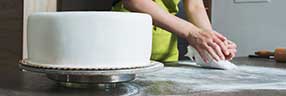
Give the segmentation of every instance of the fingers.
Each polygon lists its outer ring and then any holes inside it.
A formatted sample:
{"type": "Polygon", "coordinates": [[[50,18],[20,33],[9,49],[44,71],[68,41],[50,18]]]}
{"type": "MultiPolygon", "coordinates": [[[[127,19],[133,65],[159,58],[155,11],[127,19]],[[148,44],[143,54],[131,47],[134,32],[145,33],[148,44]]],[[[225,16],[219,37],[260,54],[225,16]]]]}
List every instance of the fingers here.
{"type": "Polygon", "coordinates": [[[230,49],[230,55],[226,57],[228,57],[227,60],[232,60],[233,57],[234,59],[236,52],[237,54],[237,49],[236,51],[237,45],[236,44],[229,40],[227,40],[228,46],[229,51],[230,49]]]}
{"type": "Polygon", "coordinates": [[[231,41],[229,40],[227,40],[228,48],[229,49],[236,49],[237,47],[237,45],[231,41]]]}
{"type": "Polygon", "coordinates": [[[228,40],[227,39],[227,38],[223,36],[223,35],[219,33],[214,31],[213,33],[215,33],[215,37],[216,36],[222,41],[228,40]]]}
{"type": "Polygon", "coordinates": [[[232,60],[233,57],[231,53],[230,55],[226,56],[226,60],[232,60]]]}
{"type": "Polygon", "coordinates": [[[221,60],[225,60],[225,58],[224,54],[223,54],[221,49],[220,46],[215,43],[208,43],[208,46],[212,47],[207,49],[210,50],[208,49],[212,49],[216,52],[210,54],[217,54],[219,57],[219,59],[216,59],[215,55],[212,55],[214,59],[218,60],[216,61],[221,60]]]}
{"type": "Polygon", "coordinates": [[[205,45],[208,53],[212,56],[212,58],[216,60],[217,61],[221,60],[219,59],[221,58],[217,55],[217,51],[216,53],[215,50],[211,47],[209,45],[205,45]]]}
{"type": "Polygon", "coordinates": [[[232,60],[234,56],[233,56],[232,52],[230,55],[226,56],[226,60],[232,60]]]}
{"type": "Polygon", "coordinates": [[[237,50],[235,49],[231,49],[231,52],[234,56],[237,52],[237,50]]]}
{"type": "Polygon", "coordinates": [[[233,41],[227,40],[227,38],[223,36],[223,35],[219,33],[214,31],[213,33],[217,36],[219,40],[214,41],[219,44],[218,45],[222,48],[222,52],[223,51],[225,55],[229,55],[231,53],[227,50],[230,49],[235,49],[236,47],[235,43],[231,42],[233,41]],[[229,45],[231,46],[226,46],[229,45]]]}
{"type": "Polygon", "coordinates": [[[217,38],[214,38],[214,42],[218,44],[216,45],[220,45],[218,46],[223,50],[221,50],[225,55],[229,55],[228,47],[226,43],[225,45],[226,42],[224,42],[217,38]]]}
{"type": "Polygon", "coordinates": [[[236,49],[237,48],[236,45],[229,45],[228,44],[227,49],[236,49]]]}
{"type": "Polygon", "coordinates": [[[195,48],[205,63],[209,63],[208,60],[207,53],[206,55],[205,51],[199,48],[195,48]]]}
{"type": "Polygon", "coordinates": [[[237,51],[236,49],[230,49],[231,51],[229,55],[227,57],[226,55],[226,60],[231,60],[236,56],[234,55],[238,52],[237,51]]]}

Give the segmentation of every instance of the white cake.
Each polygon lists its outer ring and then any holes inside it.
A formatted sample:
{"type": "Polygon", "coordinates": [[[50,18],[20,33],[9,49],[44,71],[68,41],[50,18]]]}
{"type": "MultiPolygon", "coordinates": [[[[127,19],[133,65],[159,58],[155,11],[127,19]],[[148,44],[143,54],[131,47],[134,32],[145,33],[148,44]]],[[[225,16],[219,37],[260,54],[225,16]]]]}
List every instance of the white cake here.
{"type": "Polygon", "coordinates": [[[148,66],[150,63],[150,59],[152,43],[152,19],[150,15],[139,13],[113,12],[46,12],[42,13],[35,13],[28,17],[28,31],[27,35],[28,53],[28,57],[27,61],[29,64],[41,66],[71,68],[97,68],[101,69],[120,68],[130,68],[148,66]]]}

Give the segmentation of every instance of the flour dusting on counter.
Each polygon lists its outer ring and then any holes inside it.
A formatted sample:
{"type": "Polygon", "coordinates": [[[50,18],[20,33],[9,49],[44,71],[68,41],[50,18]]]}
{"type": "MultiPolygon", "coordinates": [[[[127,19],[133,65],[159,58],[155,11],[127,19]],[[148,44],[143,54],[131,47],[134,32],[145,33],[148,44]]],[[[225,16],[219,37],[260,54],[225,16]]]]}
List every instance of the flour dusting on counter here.
{"type": "Polygon", "coordinates": [[[139,85],[143,85],[148,87],[149,91],[167,91],[165,90],[176,92],[177,89],[181,92],[185,91],[185,93],[195,92],[208,91],[225,91],[248,90],[254,90],[261,89],[272,90],[270,89],[286,90],[286,70],[275,68],[258,67],[252,66],[247,66],[238,66],[240,70],[227,70],[229,71],[221,70],[214,70],[206,69],[191,67],[165,67],[165,69],[157,72],[140,75],[135,82],[139,85]]]}

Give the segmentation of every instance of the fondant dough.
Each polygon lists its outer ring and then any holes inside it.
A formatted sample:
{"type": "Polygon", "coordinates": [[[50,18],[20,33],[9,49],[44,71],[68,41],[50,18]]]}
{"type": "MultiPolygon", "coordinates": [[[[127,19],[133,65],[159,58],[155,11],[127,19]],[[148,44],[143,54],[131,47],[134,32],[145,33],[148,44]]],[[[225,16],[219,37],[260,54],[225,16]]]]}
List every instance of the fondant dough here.
{"type": "Polygon", "coordinates": [[[225,69],[226,70],[237,69],[237,66],[229,61],[225,60],[215,61],[217,60],[212,59],[212,58],[208,53],[208,63],[205,63],[197,51],[193,47],[189,46],[188,47],[188,53],[185,55],[191,58],[195,57],[193,58],[196,58],[193,60],[197,63],[196,64],[202,67],[211,68],[225,69]]]}

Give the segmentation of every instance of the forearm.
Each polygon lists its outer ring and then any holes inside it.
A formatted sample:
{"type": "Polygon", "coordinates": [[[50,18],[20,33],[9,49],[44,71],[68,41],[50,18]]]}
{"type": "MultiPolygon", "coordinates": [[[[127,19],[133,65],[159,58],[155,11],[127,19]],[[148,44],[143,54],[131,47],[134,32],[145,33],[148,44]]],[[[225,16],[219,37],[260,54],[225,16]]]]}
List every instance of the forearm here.
{"type": "Polygon", "coordinates": [[[150,14],[152,17],[154,25],[158,26],[164,29],[174,33],[181,37],[186,38],[190,33],[199,31],[199,28],[188,22],[173,15],[166,12],[161,8],[154,2],[151,0],[123,0],[123,3],[126,8],[131,11],[133,11],[145,13],[150,14]]]}
{"type": "Polygon", "coordinates": [[[188,21],[192,22],[193,24],[202,29],[207,30],[212,30],[212,27],[209,19],[204,6],[203,1],[204,0],[184,0],[184,6],[185,12],[187,16],[188,21]]]}

